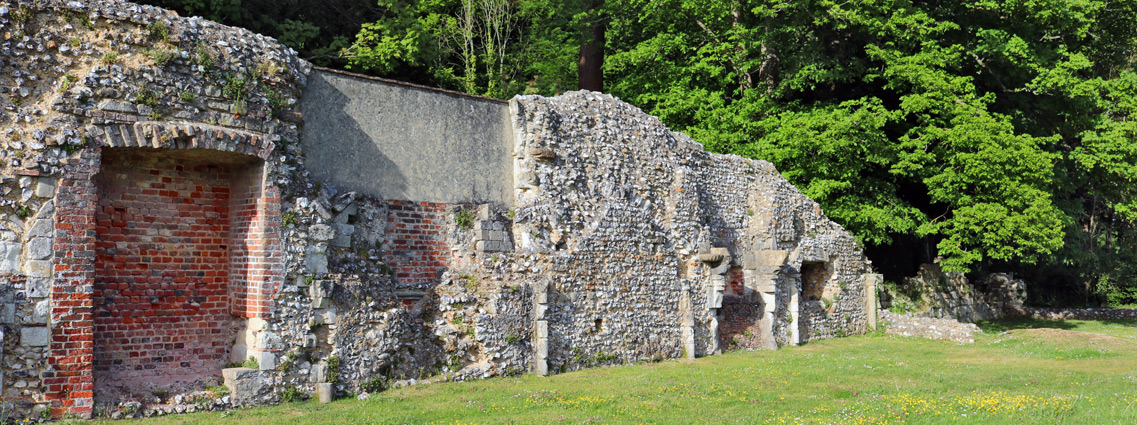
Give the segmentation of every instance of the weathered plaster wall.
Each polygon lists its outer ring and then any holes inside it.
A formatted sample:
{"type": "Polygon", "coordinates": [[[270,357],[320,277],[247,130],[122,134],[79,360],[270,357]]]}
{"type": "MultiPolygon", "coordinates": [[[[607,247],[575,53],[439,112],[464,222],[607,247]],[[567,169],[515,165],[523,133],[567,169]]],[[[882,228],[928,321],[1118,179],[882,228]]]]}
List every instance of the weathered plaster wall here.
{"type": "Polygon", "coordinates": [[[309,158],[307,165],[314,176],[342,188],[387,199],[426,201],[440,203],[512,203],[510,149],[513,143],[507,104],[498,100],[479,98],[317,69],[312,75],[300,107],[304,115],[303,147],[309,158]]]}

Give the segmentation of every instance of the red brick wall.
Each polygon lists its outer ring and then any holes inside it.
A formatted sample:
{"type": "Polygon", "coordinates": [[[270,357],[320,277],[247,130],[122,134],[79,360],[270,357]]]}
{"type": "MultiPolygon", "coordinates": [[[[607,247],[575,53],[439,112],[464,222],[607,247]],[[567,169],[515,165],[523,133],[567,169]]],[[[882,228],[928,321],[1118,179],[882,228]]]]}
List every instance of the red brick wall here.
{"type": "Polygon", "coordinates": [[[147,381],[159,384],[198,379],[217,373],[226,361],[231,338],[228,331],[231,320],[229,294],[230,192],[233,169],[175,156],[137,151],[104,156],[101,172],[95,179],[99,198],[95,217],[97,234],[94,289],[95,311],[94,327],[96,384],[102,380],[118,383],[147,381]]]}
{"type": "Polygon", "coordinates": [[[735,266],[729,270],[726,276],[727,284],[724,293],[738,295],[743,295],[745,290],[744,281],[744,275],[741,267],[735,266]]]}
{"type": "Polygon", "coordinates": [[[271,298],[283,279],[283,254],[280,236],[280,197],[275,186],[264,189],[262,167],[256,166],[237,171],[233,177],[231,207],[232,224],[230,247],[230,284],[232,295],[232,314],[249,318],[255,317],[268,318],[271,305],[271,298]]]}
{"type": "Polygon", "coordinates": [[[735,266],[730,269],[726,275],[727,283],[724,292],[723,303],[720,313],[721,320],[719,324],[720,346],[731,348],[757,348],[760,334],[759,325],[763,312],[758,294],[751,290],[746,289],[744,281],[744,274],[741,267],[735,266]]]}
{"type": "MultiPolygon", "coordinates": [[[[280,190],[263,182],[260,169],[275,145],[259,136],[191,125],[164,126],[159,128],[126,124],[108,128],[96,140],[99,145],[129,148],[89,147],[63,165],[55,200],[54,271],[52,287],[51,338],[46,360],[49,366],[40,376],[46,388],[44,398],[51,403],[53,418],[73,413],[85,418],[92,413],[96,379],[95,365],[100,364],[102,378],[108,377],[107,365],[119,367],[127,363],[142,365],[142,359],[169,367],[164,374],[176,375],[183,372],[180,357],[201,362],[214,353],[197,352],[186,346],[197,340],[211,340],[204,328],[181,327],[194,330],[173,343],[154,343],[179,335],[178,324],[187,322],[167,313],[172,309],[189,313],[210,310],[216,312],[218,295],[203,291],[194,295],[178,295],[179,287],[189,286],[177,280],[155,284],[147,279],[142,288],[117,288],[112,291],[174,291],[173,300],[160,298],[152,304],[153,297],[133,299],[115,293],[115,299],[125,299],[122,307],[107,307],[106,298],[111,281],[102,277],[120,275],[138,280],[145,276],[139,270],[149,270],[160,277],[162,271],[142,267],[148,260],[116,268],[115,263],[134,252],[141,256],[141,250],[159,251],[159,258],[167,257],[160,252],[172,249],[179,252],[182,263],[176,263],[171,254],[166,266],[198,261],[180,241],[164,246],[127,244],[125,237],[139,227],[137,221],[131,221],[119,242],[109,238],[114,207],[108,212],[100,208],[97,181],[104,181],[108,172],[135,173],[140,164],[123,162],[122,152],[145,153],[149,160],[164,156],[169,160],[202,163],[227,163],[227,168],[243,172],[235,174],[237,179],[264,189],[255,197],[256,214],[233,217],[232,210],[247,214],[242,205],[229,205],[231,232],[219,236],[228,251],[233,253],[232,220],[240,219],[248,222],[247,266],[238,289],[253,307],[232,305],[232,284],[220,308],[227,324],[234,314],[264,314],[271,305],[271,297],[281,286],[284,258],[280,238],[280,190]],[[128,342],[149,351],[134,358],[128,356],[116,365],[113,357],[108,363],[104,354],[115,350],[109,326],[118,326],[113,317],[119,317],[124,327],[128,321],[147,320],[151,325],[148,331],[137,330],[139,338],[128,342]],[[108,170],[100,168],[104,155],[108,156],[108,170]],[[101,214],[104,226],[97,226],[96,213],[101,214]],[[134,310],[131,304],[141,305],[142,310],[134,310]],[[124,311],[138,312],[129,318],[124,311]],[[154,151],[151,147],[161,145],[164,149],[154,151]],[[120,255],[118,248],[120,244],[126,246],[120,255]]],[[[137,185],[111,190],[123,204],[123,196],[140,196],[143,186],[137,185]]],[[[196,176],[207,181],[201,186],[232,186],[217,183],[223,178],[207,171],[196,176]]],[[[229,277],[228,273],[191,276],[193,282],[211,278],[217,286],[229,277]]],[[[179,190],[171,198],[197,205],[192,192],[199,192],[195,186],[188,197],[179,190]]],[[[230,201],[248,204],[255,198],[229,193],[230,201]]],[[[124,211],[118,217],[119,223],[125,223],[123,213],[158,217],[153,210],[141,213],[124,211]]],[[[220,362],[231,341],[223,330],[220,362]]],[[[181,213],[189,212],[174,205],[175,216],[190,221],[181,213]]],[[[218,220],[209,226],[225,226],[224,220],[218,220]]],[[[175,178],[188,176],[167,174],[172,184],[175,178]]],[[[210,204],[214,214],[223,205],[210,204]]],[[[157,183],[162,183],[163,171],[159,170],[157,183]]],[[[157,236],[170,237],[160,230],[157,236]]],[[[162,379],[148,382],[162,384],[162,379]]],[[[227,266],[232,259],[225,256],[227,266]]]]}
{"type": "Polygon", "coordinates": [[[386,233],[383,246],[384,256],[387,260],[387,265],[392,268],[397,286],[401,288],[425,288],[437,284],[442,272],[449,264],[450,252],[446,239],[446,223],[450,208],[449,204],[403,201],[389,201],[386,233]]]}
{"type": "Polygon", "coordinates": [[[94,218],[97,201],[92,177],[99,167],[100,149],[85,149],[78,158],[65,166],[56,197],[54,254],[55,260],[54,282],[52,288],[52,338],[48,363],[52,368],[42,374],[47,390],[45,398],[53,403],[52,413],[56,418],[66,413],[88,415],[93,411],[93,378],[92,367],[94,346],[92,301],[93,255],[96,234],[94,218]]]}
{"type": "Polygon", "coordinates": [[[719,334],[720,338],[720,346],[727,348],[758,348],[760,335],[760,323],[763,313],[762,306],[756,293],[751,293],[743,296],[729,295],[723,296],[723,304],[720,310],[719,334]]]}

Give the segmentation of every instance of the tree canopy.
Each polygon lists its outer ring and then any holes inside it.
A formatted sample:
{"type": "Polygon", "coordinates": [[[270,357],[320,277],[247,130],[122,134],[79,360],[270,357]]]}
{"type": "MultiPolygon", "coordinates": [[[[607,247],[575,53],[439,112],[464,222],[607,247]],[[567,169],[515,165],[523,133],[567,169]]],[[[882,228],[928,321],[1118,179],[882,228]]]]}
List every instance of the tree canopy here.
{"type": "Polygon", "coordinates": [[[161,0],[154,3],[262,31],[316,59],[347,69],[503,98],[522,93],[555,94],[580,87],[599,87],[657,116],[674,129],[686,132],[713,151],[766,159],[864,243],[875,264],[895,279],[938,257],[948,271],[1017,271],[1037,283],[1035,302],[1081,301],[1137,302],[1137,72],[1137,0],[865,0],[849,1],[815,0],[428,0],[356,2],[295,0],[268,3],[233,0],[161,0]]]}

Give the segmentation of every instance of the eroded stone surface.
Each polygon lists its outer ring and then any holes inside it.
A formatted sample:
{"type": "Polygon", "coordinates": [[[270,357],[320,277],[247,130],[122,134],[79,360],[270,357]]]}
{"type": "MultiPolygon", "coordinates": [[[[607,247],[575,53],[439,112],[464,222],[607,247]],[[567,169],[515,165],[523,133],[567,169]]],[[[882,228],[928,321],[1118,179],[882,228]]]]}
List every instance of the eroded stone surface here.
{"type": "Polygon", "coordinates": [[[962,323],[954,319],[925,317],[911,314],[900,314],[882,310],[880,314],[880,319],[885,325],[886,334],[892,335],[927,338],[931,339],[951,341],[963,344],[974,343],[974,334],[981,331],[976,324],[968,323],[962,323]]]}

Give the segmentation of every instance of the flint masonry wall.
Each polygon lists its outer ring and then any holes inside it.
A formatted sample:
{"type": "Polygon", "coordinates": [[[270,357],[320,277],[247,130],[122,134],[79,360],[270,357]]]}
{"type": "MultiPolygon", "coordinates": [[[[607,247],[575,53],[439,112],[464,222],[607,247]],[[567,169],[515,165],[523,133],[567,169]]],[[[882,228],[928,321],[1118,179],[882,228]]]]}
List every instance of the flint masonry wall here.
{"type": "Polygon", "coordinates": [[[4,135],[0,209],[3,226],[3,286],[13,294],[4,319],[3,397],[6,410],[18,416],[92,414],[98,396],[112,409],[123,393],[156,389],[178,392],[220,379],[220,369],[233,352],[234,326],[268,316],[283,280],[286,255],[281,245],[280,188],[296,184],[285,146],[298,143],[298,126],[283,119],[303,84],[308,67],[289,50],[264,37],[158,9],[115,1],[0,1],[0,68],[0,126],[4,135]],[[153,382],[154,388],[95,387],[96,382],[131,382],[153,382]]]}
{"type": "Polygon", "coordinates": [[[522,272],[535,282],[537,299],[535,343],[537,371],[559,371],[597,364],[715,353],[724,347],[719,322],[737,319],[723,314],[745,314],[724,329],[764,329],[751,343],[756,347],[770,347],[865,331],[867,323],[865,276],[870,268],[851,236],[821,213],[820,208],[785,181],[768,162],[707,153],[687,136],[671,132],[654,117],[607,95],[575,91],[555,98],[515,97],[517,210],[513,231],[526,266],[522,272]],[[822,264],[830,272],[819,282],[826,302],[801,300],[801,268],[808,263],[822,264]],[[726,291],[729,271],[742,269],[741,290],[726,291]],[[764,311],[759,321],[753,320],[755,309],[764,311]]]}
{"type": "Polygon", "coordinates": [[[576,92],[554,98],[518,97],[511,104],[319,70],[273,40],[219,24],[115,0],[45,1],[0,3],[0,51],[0,129],[3,133],[0,196],[0,320],[3,326],[2,404],[17,416],[150,415],[279,402],[284,392],[356,394],[421,380],[460,380],[532,372],[547,373],[609,363],[713,354],[727,348],[770,348],[865,331],[874,279],[854,240],[765,162],[715,154],[626,103],[598,93],[576,92]],[[206,390],[224,381],[231,394],[206,390]],[[256,367],[221,369],[228,361],[256,367]]]}

